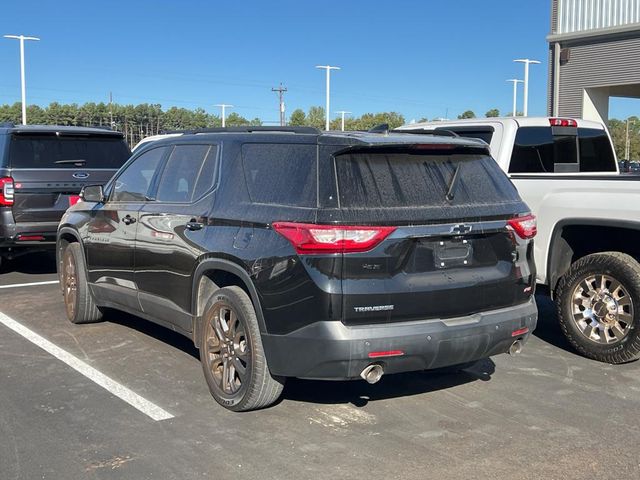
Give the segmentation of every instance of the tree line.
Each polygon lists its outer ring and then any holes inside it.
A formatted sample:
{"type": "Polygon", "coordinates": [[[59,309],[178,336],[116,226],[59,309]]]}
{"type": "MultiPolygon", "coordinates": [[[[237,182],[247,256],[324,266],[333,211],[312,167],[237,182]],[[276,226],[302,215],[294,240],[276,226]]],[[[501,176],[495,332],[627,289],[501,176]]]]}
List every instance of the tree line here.
{"type": "MultiPolygon", "coordinates": [[[[81,126],[109,126],[115,130],[123,132],[129,144],[134,145],[144,137],[168,131],[215,127],[220,127],[222,123],[219,115],[207,113],[203,108],[192,109],[173,107],[163,110],[160,104],[151,104],[125,105],[114,103],[61,104],[54,101],[47,106],[29,105],[27,109],[27,117],[30,124],[81,126]]],[[[345,117],[345,130],[366,130],[386,122],[392,129],[407,124],[403,115],[396,112],[380,112],[345,117]]],[[[297,108],[289,115],[288,126],[311,126],[321,129],[325,128],[325,108],[318,106],[312,106],[306,111],[297,108]]],[[[626,158],[627,125],[625,120],[611,119],[608,125],[618,159],[626,158]]],[[[633,115],[629,120],[629,160],[640,160],[640,119],[633,115]]],[[[21,123],[21,105],[18,101],[12,105],[0,105],[0,122],[11,122],[17,124],[21,123]]],[[[258,118],[248,119],[232,111],[226,118],[226,126],[260,126],[263,122],[258,118]]],[[[341,117],[334,117],[330,123],[330,129],[341,130],[341,117]]],[[[470,109],[458,115],[459,119],[476,118],[476,114],[470,109]]],[[[494,108],[485,113],[485,117],[500,117],[500,111],[494,108]]],[[[427,118],[419,118],[419,122],[429,121],[427,118]]]]}

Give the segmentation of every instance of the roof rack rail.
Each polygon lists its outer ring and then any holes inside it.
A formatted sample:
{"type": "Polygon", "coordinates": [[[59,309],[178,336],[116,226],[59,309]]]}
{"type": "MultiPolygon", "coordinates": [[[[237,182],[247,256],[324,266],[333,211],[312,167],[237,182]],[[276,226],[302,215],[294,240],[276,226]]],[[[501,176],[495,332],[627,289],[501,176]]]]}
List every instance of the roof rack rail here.
{"type": "Polygon", "coordinates": [[[235,126],[233,127],[227,127],[223,128],[219,127],[181,130],[168,130],[161,132],[167,134],[178,133],[187,134],[210,133],[222,133],[226,132],[231,133],[275,132],[305,134],[320,134],[320,132],[317,128],[313,127],[299,126],[301,127],[273,126],[235,126]]]}
{"type": "Polygon", "coordinates": [[[367,131],[367,133],[375,133],[388,134],[389,132],[389,124],[387,123],[383,123],[378,125],[377,125],[367,131]]]}
{"type": "Polygon", "coordinates": [[[460,135],[453,131],[443,128],[437,128],[433,129],[420,129],[400,130],[396,129],[392,131],[395,133],[406,133],[410,134],[431,135],[439,136],[460,137],[460,135]]]}

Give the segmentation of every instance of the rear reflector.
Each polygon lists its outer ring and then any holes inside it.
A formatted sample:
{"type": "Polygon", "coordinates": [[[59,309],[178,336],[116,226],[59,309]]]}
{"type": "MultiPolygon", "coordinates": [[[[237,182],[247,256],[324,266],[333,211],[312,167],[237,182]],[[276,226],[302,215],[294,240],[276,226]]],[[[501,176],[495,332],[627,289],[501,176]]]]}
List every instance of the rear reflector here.
{"type": "Polygon", "coordinates": [[[369,358],[392,357],[395,356],[401,356],[405,353],[401,350],[391,350],[389,351],[370,352],[368,355],[369,358]]]}
{"type": "Polygon", "coordinates": [[[79,195],[72,195],[70,196],[69,197],[69,206],[72,206],[78,203],[81,199],[79,195]]]}
{"type": "Polygon", "coordinates": [[[45,240],[44,236],[40,235],[18,235],[16,239],[18,241],[41,241],[45,240]]]}
{"type": "Polygon", "coordinates": [[[290,241],[298,254],[324,254],[365,252],[374,248],[396,229],[396,227],[356,226],[340,226],[307,224],[288,222],[276,222],[272,225],[274,230],[290,241]]]}
{"type": "Polygon", "coordinates": [[[529,332],[529,328],[528,327],[524,327],[524,328],[519,329],[512,332],[511,336],[514,337],[522,336],[523,335],[529,332]]]}
{"type": "Polygon", "coordinates": [[[508,226],[512,228],[517,234],[520,238],[525,239],[530,239],[534,238],[537,233],[537,223],[535,215],[530,214],[525,216],[515,218],[508,220],[508,226]]]}
{"type": "Polygon", "coordinates": [[[573,119],[557,118],[550,118],[549,121],[551,126],[562,127],[577,127],[577,121],[573,119]]]}
{"type": "Polygon", "coordinates": [[[2,177],[0,180],[0,206],[10,206],[14,204],[14,183],[12,177],[2,177]]]}

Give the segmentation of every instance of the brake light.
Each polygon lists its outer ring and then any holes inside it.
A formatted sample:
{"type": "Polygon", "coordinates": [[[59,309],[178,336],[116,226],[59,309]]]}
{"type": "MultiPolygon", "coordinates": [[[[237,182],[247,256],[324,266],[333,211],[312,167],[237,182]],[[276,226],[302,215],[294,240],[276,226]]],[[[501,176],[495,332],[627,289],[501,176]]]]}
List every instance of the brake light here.
{"type": "Polygon", "coordinates": [[[411,147],[416,150],[451,150],[457,147],[452,144],[438,143],[433,143],[431,144],[416,144],[411,147]]]}
{"type": "Polygon", "coordinates": [[[564,127],[577,127],[577,121],[573,119],[555,118],[550,118],[549,121],[551,126],[564,127]]]}
{"type": "Polygon", "coordinates": [[[396,227],[358,226],[340,226],[307,224],[288,222],[276,222],[272,225],[274,230],[291,242],[298,254],[320,254],[364,252],[372,249],[381,242],[396,229],[396,227]]]}
{"type": "Polygon", "coordinates": [[[525,216],[515,218],[508,220],[508,226],[512,228],[517,234],[520,238],[525,239],[530,239],[534,238],[537,233],[537,223],[535,215],[530,214],[525,216]]]}
{"type": "Polygon", "coordinates": [[[14,183],[12,177],[0,177],[0,206],[10,206],[14,204],[14,183]]]}

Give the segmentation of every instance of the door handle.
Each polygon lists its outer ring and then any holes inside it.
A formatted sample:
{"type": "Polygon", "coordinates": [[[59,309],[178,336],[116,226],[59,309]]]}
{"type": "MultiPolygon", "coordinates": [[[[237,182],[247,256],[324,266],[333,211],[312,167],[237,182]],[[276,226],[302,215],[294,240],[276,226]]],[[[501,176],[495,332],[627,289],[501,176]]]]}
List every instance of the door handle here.
{"type": "Polygon", "coordinates": [[[125,225],[129,225],[135,223],[136,221],[136,219],[130,215],[128,213],[126,216],[122,218],[122,220],[125,225]]]}
{"type": "Polygon", "coordinates": [[[194,218],[187,222],[185,226],[188,230],[192,231],[196,231],[202,229],[204,225],[200,222],[197,222],[195,218],[194,218]]]}

